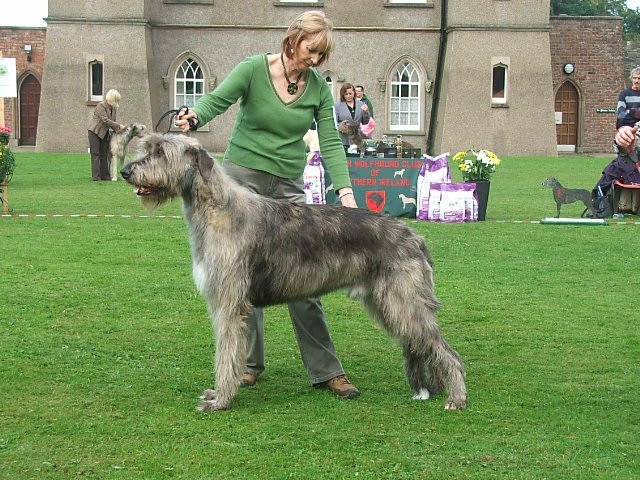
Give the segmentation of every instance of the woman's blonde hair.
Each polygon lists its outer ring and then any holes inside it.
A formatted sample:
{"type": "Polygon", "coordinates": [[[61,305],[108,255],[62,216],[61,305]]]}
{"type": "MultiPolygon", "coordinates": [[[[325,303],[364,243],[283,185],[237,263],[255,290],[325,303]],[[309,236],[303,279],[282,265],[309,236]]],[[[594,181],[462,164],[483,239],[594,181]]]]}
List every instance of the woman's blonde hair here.
{"type": "Polygon", "coordinates": [[[316,66],[320,66],[328,60],[330,52],[334,49],[334,44],[332,35],[333,23],[320,11],[309,11],[301,14],[292,22],[288,29],[285,37],[282,42],[282,51],[288,58],[292,58],[294,52],[302,41],[307,37],[311,36],[315,36],[315,40],[309,46],[310,49],[320,52],[321,56],[316,66]]]}
{"type": "Polygon", "coordinates": [[[105,102],[109,105],[113,107],[117,108],[119,107],[119,103],[121,99],[121,95],[117,90],[113,89],[111,89],[106,93],[105,98],[105,102]]]}

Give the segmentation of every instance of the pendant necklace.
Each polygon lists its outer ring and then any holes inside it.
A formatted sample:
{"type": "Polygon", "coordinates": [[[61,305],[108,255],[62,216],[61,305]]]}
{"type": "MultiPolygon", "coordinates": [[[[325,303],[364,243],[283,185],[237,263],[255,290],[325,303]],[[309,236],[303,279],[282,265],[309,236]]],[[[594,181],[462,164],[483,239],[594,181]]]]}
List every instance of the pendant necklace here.
{"type": "Polygon", "coordinates": [[[287,83],[288,83],[287,88],[288,93],[291,95],[295,95],[297,93],[299,86],[298,88],[298,83],[302,75],[302,73],[299,74],[295,82],[291,82],[291,81],[288,76],[283,57],[283,53],[281,53],[280,57],[282,64],[285,78],[287,83]]]}

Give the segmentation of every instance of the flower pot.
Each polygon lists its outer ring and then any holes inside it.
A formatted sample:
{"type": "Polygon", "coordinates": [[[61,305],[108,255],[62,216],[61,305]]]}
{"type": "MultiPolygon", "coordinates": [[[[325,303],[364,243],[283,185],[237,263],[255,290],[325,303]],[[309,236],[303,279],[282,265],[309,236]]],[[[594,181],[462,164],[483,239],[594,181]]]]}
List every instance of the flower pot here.
{"type": "Polygon", "coordinates": [[[478,202],[478,221],[485,221],[488,199],[490,187],[490,181],[486,180],[477,180],[471,181],[465,183],[475,183],[476,185],[475,194],[477,198],[478,202]]]}

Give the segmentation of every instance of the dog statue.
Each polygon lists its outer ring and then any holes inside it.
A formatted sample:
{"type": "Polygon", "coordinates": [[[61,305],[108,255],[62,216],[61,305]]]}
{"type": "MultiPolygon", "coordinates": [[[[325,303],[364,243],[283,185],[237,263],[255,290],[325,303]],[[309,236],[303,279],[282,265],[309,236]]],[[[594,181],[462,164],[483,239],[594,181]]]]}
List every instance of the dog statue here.
{"type": "Polygon", "coordinates": [[[543,186],[552,188],[554,200],[555,200],[557,208],[557,213],[556,218],[560,218],[560,212],[562,204],[570,204],[579,201],[581,201],[586,207],[581,216],[583,218],[588,210],[591,214],[595,214],[595,210],[593,205],[593,201],[591,193],[585,189],[571,189],[563,187],[557,179],[553,177],[548,177],[542,184],[543,186]]]}
{"type": "Polygon", "coordinates": [[[111,177],[112,181],[117,181],[118,174],[118,170],[123,167],[124,161],[126,157],[128,146],[131,141],[134,137],[141,137],[146,131],[146,126],[138,123],[131,123],[123,131],[112,134],[110,140],[110,145],[108,159],[111,177]]]}

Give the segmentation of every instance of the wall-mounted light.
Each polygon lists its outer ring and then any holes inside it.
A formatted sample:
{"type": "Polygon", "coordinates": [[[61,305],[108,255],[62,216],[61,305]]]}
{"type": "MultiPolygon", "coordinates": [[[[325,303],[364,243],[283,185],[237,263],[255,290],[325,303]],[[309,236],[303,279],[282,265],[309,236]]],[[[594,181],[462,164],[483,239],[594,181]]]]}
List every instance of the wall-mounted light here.
{"type": "Polygon", "coordinates": [[[572,74],[575,70],[575,65],[572,63],[566,63],[565,65],[564,63],[563,69],[564,73],[568,75],[572,74]]]}
{"type": "Polygon", "coordinates": [[[30,62],[31,62],[31,55],[32,47],[30,44],[26,44],[25,46],[24,44],[24,49],[27,55],[27,61],[30,62]]]}

